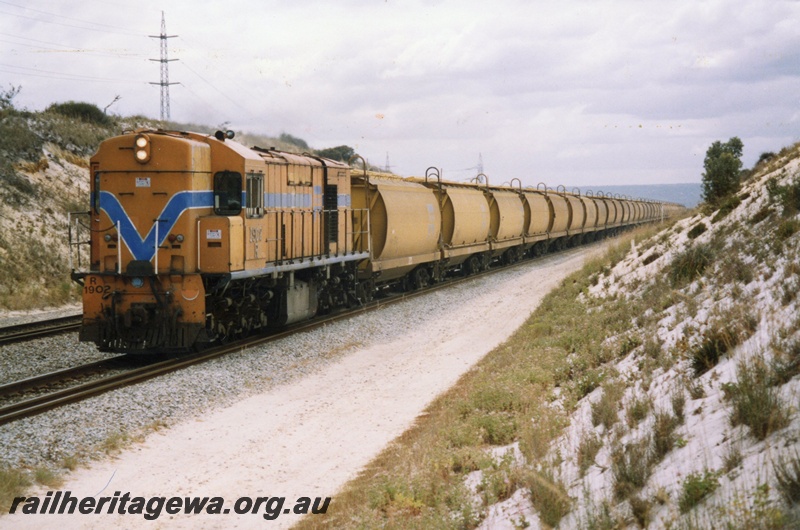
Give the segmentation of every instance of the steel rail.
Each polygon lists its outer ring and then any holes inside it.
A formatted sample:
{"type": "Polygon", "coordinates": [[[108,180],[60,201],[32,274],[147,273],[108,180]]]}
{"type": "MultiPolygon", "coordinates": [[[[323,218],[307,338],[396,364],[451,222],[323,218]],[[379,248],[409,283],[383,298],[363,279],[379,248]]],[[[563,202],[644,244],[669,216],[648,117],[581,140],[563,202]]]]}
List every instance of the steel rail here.
{"type": "MultiPolygon", "coordinates": [[[[23,418],[36,415],[61,406],[83,400],[100,394],[144,381],[197,364],[203,363],[233,352],[279,340],[295,333],[307,331],[341,320],[345,320],[361,314],[420,296],[473,281],[498,272],[511,270],[515,268],[536,263],[539,258],[521,260],[511,264],[496,267],[460,278],[453,278],[416,291],[398,293],[382,298],[375,299],[361,306],[343,310],[308,321],[295,324],[283,330],[266,335],[252,336],[229,344],[217,346],[188,356],[167,359],[122,373],[22,401],[0,408],[0,425],[23,418]]],[[[563,256],[584,250],[597,244],[593,243],[559,252],[547,254],[538,258],[558,255],[563,256]]]]}
{"type": "Polygon", "coordinates": [[[129,357],[126,355],[119,355],[113,357],[89,363],[75,367],[68,368],[8,383],[0,384],[0,398],[7,398],[15,394],[22,393],[29,390],[55,384],[70,379],[91,375],[99,370],[113,369],[115,364],[129,357]]]}
{"type": "Polygon", "coordinates": [[[0,328],[0,346],[6,344],[28,340],[36,338],[79,330],[81,323],[81,315],[72,315],[66,317],[14,325],[0,328]]]}

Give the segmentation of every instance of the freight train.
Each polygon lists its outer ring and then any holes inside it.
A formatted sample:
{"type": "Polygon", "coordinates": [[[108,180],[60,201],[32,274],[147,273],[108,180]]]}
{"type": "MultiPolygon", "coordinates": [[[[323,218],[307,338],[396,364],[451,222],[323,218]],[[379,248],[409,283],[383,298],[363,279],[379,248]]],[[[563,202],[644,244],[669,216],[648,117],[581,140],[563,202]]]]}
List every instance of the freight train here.
{"type": "Polygon", "coordinates": [[[83,286],[83,319],[79,340],[93,342],[103,351],[137,353],[184,352],[275,326],[280,327],[338,308],[364,303],[386,289],[418,289],[451,275],[476,273],[496,262],[508,263],[615,233],[623,228],[664,219],[673,213],[677,205],[613,197],[583,195],[558,188],[510,186],[491,186],[484,176],[469,184],[443,181],[435,168],[429,168],[424,178],[401,178],[353,169],[348,164],[308,154],[299,155],[270,148],[248,148],[234,141],[231,131],[209,135],[182,131],[138,130],[105,140],[90,161],[90,208],[86,224],[77,216],[70,220],[71,278],[83,286]]]}

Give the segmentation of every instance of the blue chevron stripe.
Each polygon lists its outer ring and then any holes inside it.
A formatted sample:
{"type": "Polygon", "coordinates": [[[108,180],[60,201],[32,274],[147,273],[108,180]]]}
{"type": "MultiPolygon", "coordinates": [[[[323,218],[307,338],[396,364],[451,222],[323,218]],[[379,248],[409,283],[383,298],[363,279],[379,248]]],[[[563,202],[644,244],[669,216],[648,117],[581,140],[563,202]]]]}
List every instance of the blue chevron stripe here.
{"type": "MultiPolygon", "coordinates": [[[[120,230],[119,236],[125,243],[133,256],[137,260],[149,261],[153,258],[155,249],[155,226],[151,225],[148,234],[143,238],[120,203],[116,196],[109,192],[100,191],[100,210],[104,211],[115,225],[119,222],[120,230]]],[[[162,245],[164,241],[175,225],[182,213],[188,209],[213,208],[213,191],[182,191],[172,196],[159,215],[160,222],[158,231],[159,235],[158,246],[162,245]]]]}

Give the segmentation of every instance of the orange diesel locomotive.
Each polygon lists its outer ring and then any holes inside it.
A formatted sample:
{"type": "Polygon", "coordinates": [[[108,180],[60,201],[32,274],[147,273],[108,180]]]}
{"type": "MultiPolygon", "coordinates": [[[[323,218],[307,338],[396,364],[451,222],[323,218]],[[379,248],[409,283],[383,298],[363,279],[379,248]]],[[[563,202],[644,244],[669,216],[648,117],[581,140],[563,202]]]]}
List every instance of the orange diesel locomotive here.
{"type": "Polygon", "coordinates": [[[443,182],[433,169],[424,180],[351,173],[350,166],[326,158],[241,146],[230,132],[211,135],[173,131],[140,130],[105,140],[90,161],[91,195],[88,225],[69,223],[72,255],[82,260],[81,244],[89,243],[89,267],[73,268],[72,278],[83,285],[83,323],[79,339],[96,343],[101,350],[144,353],[186,351],[213,342],[231,339],[268,326],[282,326],[334,308],[364,302],[384,287],[419,288],[452,273],[469,273],[484,269],[493,261],[512,262],[526,255],[594,239],[628,226],[663,219],[677,206],[615,198],[582,196],[560,191],[443,182]],[[88,242],[78,230],[89,226],[88,242]]]}

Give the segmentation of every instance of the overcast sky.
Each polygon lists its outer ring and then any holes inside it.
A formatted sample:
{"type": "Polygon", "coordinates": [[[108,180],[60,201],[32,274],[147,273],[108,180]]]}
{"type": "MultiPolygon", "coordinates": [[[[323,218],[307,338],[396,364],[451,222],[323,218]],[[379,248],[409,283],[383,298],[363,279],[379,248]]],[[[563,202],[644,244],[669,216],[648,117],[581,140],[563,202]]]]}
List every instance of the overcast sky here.
{"type": "Polygon", "coordinates": [[[775,151],[800,139],[800,1],[588,1],[356,0],[320,1],[84,0],[78,1],[0,0],[0,89],[21,85],[16,106],[40,111],[53,102],[86,101],[103,108],[119,96],[108,112],[159,118],[160,70],[160,38],[162,9],[166,16],[169,56],[170,95],[171,119],[270,135],[286,132],[305,140],[315,149],[348,144],[375,165],[386,165],[400,175],[422,175],[429,166],[441,167],[446,178],[463,181],[475,175],[479,160],[493,185],[518,177],[526,185],[546,184],[592,188],[604,184],[700,182],[706,148],[714,141],[738,136],[744,141],[744,164],[749,168],[763,151],[775,151]]]}

